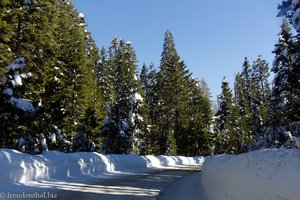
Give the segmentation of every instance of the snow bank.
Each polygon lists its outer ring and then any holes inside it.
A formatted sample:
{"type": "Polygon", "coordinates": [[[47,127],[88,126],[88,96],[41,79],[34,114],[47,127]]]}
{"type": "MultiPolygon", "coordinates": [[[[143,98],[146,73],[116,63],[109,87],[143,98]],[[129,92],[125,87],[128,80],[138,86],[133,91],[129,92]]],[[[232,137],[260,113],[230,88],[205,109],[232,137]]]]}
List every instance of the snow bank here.
{"type": "Polygon", "coordinates": [[[76,178],[77,177],[88,175],[95,175],[100,174],[105,172],[109,172],[113,171],[113,167],[105,156],[95,153],[80,153],[66,154],[61,152],[53,151],[49,151],[44,153],[43,155],[35,156],[30,155],[21,153],[15,150],[7,149],[1,149],[0,152],[0,186],[3,184],[20,183],[24,184],[31,181],[34,181],[50,179],[64,179],[72,177],[76,178]]]}
{"type": "Polygon", "coordinates": [[[204,157],[192,157],[174,156],[145,156],[144,158],[146,159],[149,167],[161,167],[165,166],[166,167],[170,166],[187,165],[202,164],[204,161],[204,157]]]}
{"type": "Polygon", "coordinates": [[[300,150],[285,150],[269,149],[267,150],[261,150],[239,155],[225,155],[213,156],[206,159],[203,166],[202,185],[208,199],[213,200],[270,200],[298,200],[300,196],[300,150]]]}
{"type": "Polygon", "coordinates": [[[121,172],[132,172],[146,170],[147,168],[182,165],[198,164],[202,164],[203,160],[203,157],[188,158],[184,157],[152,156],[122,155],[104,155],[97,153],[88,153],[84,152],[72,153],[68,153],[68,154],[56,151],[49,151],[45,152],[41,155],[35,156],[24,154],[15,150],[9,149],[0,149],[0,187],[6,185],[19,183],[24,184],[33,181],[39,181],[51,179],[60,180],[66,180],[69,178],[85,178],[98,176],[106,173],[121,172]]]}

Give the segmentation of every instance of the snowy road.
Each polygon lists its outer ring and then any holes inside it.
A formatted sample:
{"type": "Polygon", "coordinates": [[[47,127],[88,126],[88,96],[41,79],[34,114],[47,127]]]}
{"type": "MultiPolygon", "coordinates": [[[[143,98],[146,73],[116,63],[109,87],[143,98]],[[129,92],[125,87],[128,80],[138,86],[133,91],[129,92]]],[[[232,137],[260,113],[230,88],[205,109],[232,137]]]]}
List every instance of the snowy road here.
{"type": "Polygon", "coordinates": [[[161,191],[157,199],[160,200],[171,200],[169,199],[176,200],[195,200],[193,199],[202,200],[206,200],[206,198],[203,193],[201,184],[200,179],[201,179],[201,175],[200,171],[192,173],[191,173],[181,178],[174,181],[164,189],[161,191]]]}
{"type": "Polygon", "coordinates": [[[102,178],[97,180],[93,183],[70,183],[68,182],[44,183],[44,192],[52,192],[57,195],[57,199],[61,200],[65,199],[72,200],[90,199],[91,200],[95,199],[108,200],[121,200],[156,199],[160,200],[169,199],[175,200],[180,199],[184,200],[189,199],[195,199],[202,200],[202,195],[200,189],[200,165],[196,166],[189,166],[177,168],[161,169],[150,170],[145,173],[119,174],[115,174],[108,178],[102,178]]]}

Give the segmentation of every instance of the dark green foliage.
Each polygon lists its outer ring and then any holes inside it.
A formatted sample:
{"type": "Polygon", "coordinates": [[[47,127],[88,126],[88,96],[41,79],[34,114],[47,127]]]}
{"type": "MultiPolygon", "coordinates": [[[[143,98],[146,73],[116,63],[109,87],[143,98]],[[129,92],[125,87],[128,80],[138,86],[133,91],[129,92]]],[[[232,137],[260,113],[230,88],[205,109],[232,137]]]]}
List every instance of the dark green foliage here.
{"type": "Polygon", "coordinates": [[[240,119],[243,132],[249,135],[250,135],[251,131],[251,116],[250,105],[248,100],[249,98],[249,94],[248,94],[249,90],[246,86],[246,83],[241,74],[237,74],[235,78],[234,90],[235,92],[235,97],[234,97],[238,107],[240,119]]]}
{"type": "Polygon", "coordinates": [[[275,59],[273,62],[273,66],[271,70],[275,75],[273,82],[269,105],[270,118],[269,123],[269,129],[266,134],[271,133],[273,135],[268,135],[267,144],[269,146],[279,146],[285,143],[287,139],[284,135],[285,135],[284,131],[286,131],[284,127],[288,127],[289,123],[287,117],[289,111],[286,102],[289,102],[288,98],[288,82],[289,76],[291,76],[290,72],[292,60],[291,59],[291,53],[293,45],[291,29],[285,17],[282,22],[281,31],[279,35],[279,39],[278,44],[275,45],[275,49],[273,52],[275,55],[275,59]]]}
{"type": "Polygon", "coordinates": [[[267,107],[269,99],[270,93],[270,89],[268,79],[269,75],[268,68],[268,63],[260,56],[254,61],[252,67],[249,63],[247,56],[244,61],[242,72],[237,74],[235,77],[234,92],[235,96],[235,102],[237,106],[238,112],[238,120],[240,124],[241,131],[239,140],[241,147],[240,153],[249,149],[250,149],[252,145],[262,139],[265,132],[269,116],[268,108],[267,107]]]}
{"type": "MultiPolygon", "coordinates": [[[[4,58],[0,57],[1,69],[3,71],[3,65],[12,60],[12,55],[25,57],[27,62],[27,68],[32,74],[31,78],[25,81],[22,90],[23,96],[32,101],[37,110],[34,115],[29,118],[28,116],[20,117],[15,127],[22,126],[40,143],[41,141],[39,137],[40,133],[44,133],[46,138],[50,138],[53,126],[58,126],[66,136],[66,139],[71,140],[79,122],[86,123],[93,136],[100,142],[99,135],[99,131],[104,113],[102,93],[95,77],[95,69],[99,59],[98,51],[92,39],[89,34],[85,29],[84,19],[79,16],[72,4],[54,0],[48,1],[33,1],[33,3],[27,3],[27,1],[1,1],[1,10],[10,9],[10,12],[1,12],[0,24],[2,33],[0,40],[1,46],[0,51],[4,58]]],[[[22,138],[21,134],[9,129],[6,134],[15,134],[14,139],[22,138]]],[[[0,125],[7,127],[4,122],[0,125]]]]}
{"type": "Polygon", "coordinates": [[[183,62],[181,62],[176,50],[173,38],[171,32],[167,31],[165,34],[160,70],[157,76],[157,82],[155,86],[155,104],[157,109],[155,118],[154,123],[158,129],[157,135],[159,147],[158,152],[160,154],[175,155],[177,150],[176,142],[176,137],[179,137],[179,131],[180,127],[179,123],[181,114],[179,108],[181,106],[185,103],[181,101],[184,99],[183,93],[185,88],[184,81],[184,76],[187,75],[181,72],[184,72],[185,66],[183,62]]]}
{"type": "Polygon", "coordinates": [[[286,16],[287,18],[291,18],[292,16],[292,0],[283,0],[281,4],[278,5],[279,12],[277,16],[279,17],[286,16]]]}
{"type": "Polygon", "coordinates": [[[238,108],[235,102],[234,103],[233,95],[229,87],[228,81],[224,77],[222,84],[222,92],[219,100],[220,102],[219,110],[215,115],[220,136],[219,137],[221,147],[218,147],[218,153],[240,153],[242,146],[241,138],[242,140],[242,135],[241,125],[239,119],[239,113],[238,108]]]}
{"type": "Polygon", "coordinates": [[[141,90],[140,94],[141,94],[144,100],[144,105],[142,109],[142,111],[144,118],[144,122],[146,122],[144,129],[144,144],[143,142],[144,150],[143,154],[153,154],[158,151],[158,142],[156,136],[157,131],[157,127],[154,123],[154,119],[156,115],[156,108],[154,102],[155,94],[154,87],[156,82],[156,78],[157,72],[154,66],[154,64],[150,64],[149,68],[144,64],[142,67],[140,75],[141,85],[141,90]]]}
{"type": "Polygon", "coordinates": [[[288,55],[291,59],[290,67],[289,67],[287,75],[288,76],[286,84],[287,90],[286,92],[288,97],[287,103],[286,107],[288,111],[286,114],[286,119],[292,124],[299,123],[300,119],[300,112],[299,108],[300,104],[300,81],[299,83],[300,75],[300,67],[299,69],[300,61],[300,50],[299,46],[300,40],[300,19],[299,21],[300,16],[299,12],[300,6],[299,2],[294,2],[291,0],[287,0],[282,2],[283,3],[278,6],[279,12],[278,16],[285,16],[289,20],[290,24],[294,27],[297,32],[297,35],[293,37],[292,43],[289,40],[288,47],[289,50],[288,55]]]}
{"type": "Polygon", "coordinates": [[[270,93],[270,89],[268,80],[269,74],[268,63],[260,56],[254,61],[252,67],[249,63],[247,56],[244,61],[242,72],[237,74],[235,77],[234,89],[234,103],[236,106],[236,118],[239,123],[239,128],[237,141],[238,147],[236,153],[246,152],[252,148],[257,148],[260,144],[264,136],[266,129],[267,124],[269,120],[269,113],[267,105],[268,105],[270,93]]]}
{"type": "Polygon", "coordinates": [[[156,154],[161,154],[172,155],[176,154],[183,155],[193,155],[201,153],[201,147],[208,145],[206,140],[208,137],[208,126],[210,119],[210,104],[209,100],[205,103],[205,92],[198,87],[196,81],[191,78],[191,73],[186,69],[186,65],[181,61],[175,48],[175,44],[171,33],[168,30],[165,35],[160,70],[157,75],[157,80],[154,86],[154,107],[155,113],[152,118],[151,112],[150,117],[153,121],[154,127],[153,134],[157,135],[157,147],[156,154]],[[207,116],[206,118],[202,116],[207,116]]]}
{"type": "MultiPolygon", "coordinates": [[[[241,143],[241,151],[245,151],[249,149],[249,147],[253,141],[252,140],[252,131],[251,127],[252,123],[252,114],[250,108],[250,102],[248,101],[249,97],[249,90],[246,86],[246,81],[241,74],[237,74],[235,78],[235,82],[234,86],[235,96],[234,96],[236,103],[238,111],[239,120],[241,128],[242,135],[240,139],[241,143]]],[[[248,63],[246,59],[244,64],[248,63]]]]}
{"type": "MultiPolygon", "coordinates": [[[[12,25],[8,23],[9,16],[7,13],[8,8],[10,4],[10,1],[8,0],[2,0],[0,3],[0,53],[1,51],[0,58],[0,73],[4,73],[7,66],[12,60],[13,55],[12,54],[9,43],[10,42],[12,37],[10,33],[12,28],[12,25]]],[[[1,80],[2,76],[0,79],[1,80]]]]}
{"type": "MultiPolygon", "coordinates": [[[[100,52],[86,26],[83,16],[78,13],[70,1],[58,1],[54,0],[44,1],[1,1],[0,12],[0,67],[2,72],[15,57],[24,57],[27,62],[27,68],[32,74],[31,78],[24,81],[24,86],[16,89],[16,94],[31,101],[36,109],[34,114],[24,113],[17,109],[12,109],[8,103],[1,104],[1,135],[5,139],[1,140],[1,147],[14,147],[18,140],[22,147],[30,144],[33,149],[47,149],[46,141],[50,150],[73,151],[92,151],[96,150],[111,153],[163,154],[172,155],[177,154],[189,156],[212,154],[214,147],[214,139],[210,129],[212,113],[209,90],[204,80],[199,81],[192,78],[191,74],[177,53],[174,40],[171,32],[166,31],[161,59],[160,69],[158,73],[152,63],[148,68],[144,66],[138,78],[137,71],[137,59],[131,43],[115,38],[107,52],[104,47],[100,52]],[[5,11],[10,8],[10,12],[5,11]]],[[[7,97],[1,93],[0,97],[1,102],[5,102],[7,97]]]]}
{"type": "Polygon", "coordinates": [[[101,52],[101,63],[102,69],[99,70],[99,77],[98,79],[103,89],[106,102],[107,109],[105,123],[102,129],[103,139],[103,151],[109,153],[128,153],[132,152],[141,154],[147,150],[145,146],[147,127],[147,118],[144,103],[145,102],[141,97],[142,90],[141,83],[137,76],[136,56],[133,48],[130,42],[126,42],[122,40],[119,41],[115,38],[112,42],[108,52],[108,57],[106,60],[106,54],[104,48],[101,52]]]}
{"type": "Polygon", "coordinates": [[[213,136],[210,131],[210,124],[212,113],[211,108],[211,104],[210,100],[208,96],[208,89],[204,80],[203,79],[200,81],[190,81],[190,87],[189,98],[187,107],[185,109],[185,114],[183,119],[186,126],[182,130],[181,142],[179,142],[181,154],[189,156],[198,155],[209,155],[213,153],[213,148],[214,144],[212,140],[213,140],[213,136]]]}
{"type": "Polygon", "coordinates": [[[251,96],[250,103],[250,107],[252,114],[252,119],[253,123],[251,129],[252,129],[252,133],[256,138],[257,139],[262,136],[266,129],[265,129],[267,122],[268,115],[267,110],[267,106],[270,94],[270,89],[268,81],[269,74],[268,70],[269,70],[267,62],[259,56],[258,59],[253,62],[252,69],[250,88],[251,96]]]}
{"type": "Polygon", "coordinates": [[[24,99],[24,87],[23,82],[24,78],[29,78],[27,77],[31,75],[28,73],[21,73],[25,67],[25,58],[17,58],[15,62],[8,66],[7,71],[4,75],[2,83],[0,85],[0,105],[1,103],[0,112],[0,128],[1,126],[0,134],[1,138],[0,143],[1,147],[12,148],[18,148],[18,149],[28,153],[33,153],[39,152],[39,149],[35,149],[37,142],[33,142],[31,146],[27,143],[35,139],[28,139],[33,137],[31,132],[26,125],[24,121],[29,124],[33,114],[35,110],[30,101],[24,99]],[[22,140],[24,144],[21,145],[17,143],[19,139],[22,140]]]}

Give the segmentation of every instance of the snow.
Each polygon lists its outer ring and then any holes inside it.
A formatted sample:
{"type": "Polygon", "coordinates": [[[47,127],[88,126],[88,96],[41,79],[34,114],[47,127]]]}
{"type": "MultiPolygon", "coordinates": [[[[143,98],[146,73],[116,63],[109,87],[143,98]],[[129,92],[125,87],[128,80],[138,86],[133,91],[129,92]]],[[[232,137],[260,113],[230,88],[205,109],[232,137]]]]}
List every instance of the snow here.
{"type": "Polygon", "coordinates": [[[35,112],[35,110],[31,102],[25,99],[17,98],[12,96],[10,100],[10,103],[17,108],[22,110],[26,112],[35,112]]]}
{"type": "Polygon", "coordinates": [[[14,88],[18,87],[23,85],[22,80],[22,78],[26,78],[30,76],[31,76],[31,72],[27,73],[20,74],[19,71],[14,71],[17,69],[21,69],[25,67],[25,59],[23,58],[17,58],[13,63],[8,66],[9,77],[13,76],[13,80],[9,81],[7,77],[5,76],[4,75],[3,82],[0,84],[4,86],[2,93],[7,95],[11,98],[7,101],[13,106],[26,112],[35,112],[35,110],[31,102],[25,99],[14,97],[14,88]],[[12,87],[6,87],[7,83],[11,83],[12,87]],[[11,75],[12,73],[13,71],[13,75],[11,75]]]}
{"type": "Polygon", "coordinates": [[[21,77],[25,79],[26,79],[32,76],[32,73],[30,72],[26,73],[24,73],[20,74],[21,77]]]}
{"type": "Polygon", "coordinates": [[[300,0],[292,0],[292,5],[294,10],[296,7],[296,6],[300,4],[300,0]]]}
{"type": "Polygon", "coordinates": [[[228,79],[225,77],[224,76],[223,83],[229,83],[228,79]]]}
{"type": "Polygon", "coordinates": [[[248,153],[237,155],[218,155],[205,158],[205,163],[203,157],[161,156],[139,156],[131,154],[127,155],[105,155],[97,153],[78,152],[76,153],[64,153],[56,151],[45,151],[42,155],[34,156],[10,149],[0,149],[0,188],[4,191],[10,191],[14,189],[16,185],[28,185],[33,184],[37,186],[48,181],[62,182],[66,183],[75,180],[94,180],[94,178],[101,178],[114,173],[118,174],[123,173],[125,174],[145,171],[154,168],[164,168],[203,164],[203,171],[197,179],[201,182],[201,191],[203,190],[208,199],[213,200],[261,200],[265,199],[280,200],[295,200],[299,199],[300,193],[300,150],[284,150],[272,149],[255,151],[248,153]]]}
{"type": "Polygon", "coordinates": [[[86,16],[82,13],[79,13],[79,18],[84,18],[86,16]]]}
{"type": "Polygon", "coordinates": [[[25,67],[25,58],[21,57],[22,58],[18,58],[13,62],[15,63],[10,64],[8,67],[8,71],[18,69],[23,69],[21,68],[25,67]]]}
{"type": "Polygon", "coordinates": [[[54,77],[54,81],[57,82],[59,81],[59,77],[58,79],[55,75],[54,77]]]}
{"type": "Polygon", "coordinates": [[[32,0],[25,0],[26,3],[31,4],[32,4],[32,0]]]}
{"type": "Polygon", "coordinates": [[[43,151],[48,151],[48,147],[45,135],[42,133],[40,133],[39,137],[41,142],[43,151]]]}
{"type": "Polygon", "coordinates": [[[138,93],[137,94],[136,92],[134,97],[135,101],[143,101],[143,97],[138,93]]]}
{"type": "Polygon", "coordinates": [[[295,12],[293,15],[292,21],[295,27],[295,28],[299,33],[300,31],[300,6],[295,12]]]}
{"type": "Polygon", "coordinates": [[[188,165],[202,164],[204,160],[203,157],[186,157],[174,156],[170,157],[166,156],[139,156],[131,154],[127,155],[104,155],[97,153],[78,152],[74,153],[64,153],[56,151],[46,151],[41,155],[36,156],[25,154],[15,150],[9,149],[0,149],[0,189],[5,187],[9,190],[16,184],[29,184],[35,181],[41,181],[52,180],[67,181],[71,179],[77,179],[88,180],[94,177],[100,177],[108,173],[122,173],[144,171],[150,168],[161,168],[173,166],[188,165]]]}
{"type": "Polygon", "coordinates": [[[238,155],[219,155],[206,158],[203,168],[202,180],[202,186],[208,199],[213,200],[266,200],[270,199],[275,200],[297,200],[300,196],[300,150],[297,149],[291,150],[266,149],[238,155]]]}
{"type": "Polygon", "coordinates": [[[4,94],[8,95],[9,96],[13,96],[13,90],[10,88],[6,88],[1,92],[4,94]]]}
{"type": "Polygon", "coordinates": [[[15,72],[14,75],[14,80],[12,82],[14,87],[18,87],[23,85],[22,82],[21,76],[20,76],[19,72],[15,72]]]}
{"type": "Polygon", "coordinates": [[[296,143],[297,148],[299,148],[300,150],[300,137],[294,137],[294,139],[296,143]]]}

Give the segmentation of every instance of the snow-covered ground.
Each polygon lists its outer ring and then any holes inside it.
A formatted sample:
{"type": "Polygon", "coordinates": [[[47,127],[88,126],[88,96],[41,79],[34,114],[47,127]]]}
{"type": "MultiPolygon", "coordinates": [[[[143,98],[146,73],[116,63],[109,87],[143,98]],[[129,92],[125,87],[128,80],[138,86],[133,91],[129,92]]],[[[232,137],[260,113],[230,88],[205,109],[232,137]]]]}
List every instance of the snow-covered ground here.
{"type": "Polygon", "coordinates": [[[209,200],[300,200],[300,149],[290,150],[267,149],[269,150],[260,150],[248,153],[237,155],[219,155],[206,158],[203,166],[202,177],[202,185],[206,195],[209,200]]]}
{"type": "Polygon", "coordinates": [[[203,191],[208,200],[299,200],[300,194],[300,150],[280,150],[276,149],[260,150],[248,153],[237,155],[218,155],[205,158],[205,163],[203,157],[158,156],[116,155],[104,155],[97,153],[71,153],[67,154],[56,151],[49,151],[37,156],[25,154],[9,149],[0,149],[0,184],[1,192],[9,192],[14,190],[18,184],[17,190],[26,185],[36,185],[57,182],[69,183],[75,180],[92,181],[96,178],[106,178],[108,174],[132,173],[145,171],[151,168],[166,168],[176,166],[180,166],[200,164],[204,162],[202,174],[197,178],[201,183],[201,192],[203,191]]]}
{"type": "Polygon", "coordinates": [[[17,184],[26,185],[38,181],[54,180],[57,181],[68,181],[76,179],[87,180],[102,176],[108,173],[122,173],[144,171],[150,168],[161,168],[173,166],[187,165],[202,164],[205,158],[201,157],[192,157],[170,156],[148,156],[126,155],[104,155],[97,153],[70,153],[68,154],[56,151],[52,151],[44,152],[42,155],[34,156],[22,153],[15,150],[7,149],[0,149],[0,188],[5,191],[5,190],[10,191],[17,184]]]}

